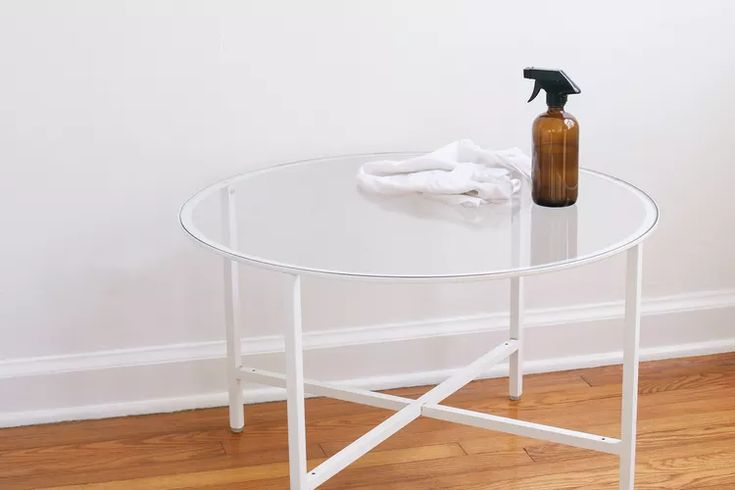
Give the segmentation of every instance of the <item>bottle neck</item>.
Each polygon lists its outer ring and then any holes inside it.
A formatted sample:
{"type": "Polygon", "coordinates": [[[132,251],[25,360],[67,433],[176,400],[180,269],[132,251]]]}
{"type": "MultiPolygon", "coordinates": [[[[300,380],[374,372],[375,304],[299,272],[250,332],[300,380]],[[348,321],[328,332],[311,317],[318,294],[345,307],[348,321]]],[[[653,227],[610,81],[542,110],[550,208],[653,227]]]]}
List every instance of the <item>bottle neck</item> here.
{"type": "Polygon", "coordinates": [[[547,92],[546,97],[546,103],[550,110],[553,108],[557,108],[562,111],[567,101],[567,94],[560,94],[552,92],[547,92]]]}
{"type": "Polygon", "coordinates": [[[564,111],[564,106],[560,106],[559,105],[555,106],[549,106],[547,112],[552,113],[559,113],[564,111]]]}

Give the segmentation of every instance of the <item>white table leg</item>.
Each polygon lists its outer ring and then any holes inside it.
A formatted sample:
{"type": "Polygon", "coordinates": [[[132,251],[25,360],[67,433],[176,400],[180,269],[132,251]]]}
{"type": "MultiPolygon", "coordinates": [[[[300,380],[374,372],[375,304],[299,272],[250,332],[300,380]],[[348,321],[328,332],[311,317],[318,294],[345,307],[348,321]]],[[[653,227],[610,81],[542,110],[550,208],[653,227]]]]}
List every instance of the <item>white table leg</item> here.
{"type": "Polygon", "coordinates": [[[289,321],[285,329],[286,386],[287,390],[287,405],[289,448],[290,482],[291,490],[307,490],[306,471],[306,433],[304,399],[303,357],[302,340],[302,326],[300,277],[295,275],[288,275],[291,282],[291,300],[287,305],[289,321]]]}
{"type": "MultiPolygon", "coordinates": [[[[230,429],[234,432],[242,432],[244,425],[244,412],[243,385],[240,372],[242,366],[240,324],[240,301],[238,263],[225,257],[224,264],[225,318],[227,350],[227,365],[230,429]]],[[[234,199],[234,189],[228,186],[222,189],[221,194],[222,224],[224,241],[232,248],[236,247],[237,235],[234,199]]]]}
{"type": "Polygon", "coordinates": [[[521,399],[523,388],[522,346],[523,286],[523,277],[511,277],[510,304],[510,338],[519,341],[519,349],[509,357],[509,397],[512,401],[521,399]]]}
{"type": "Polygon", "coordinates": [[[635,467],[638,378],[640,324],[641,289],[642,271],[642,245],[640,244],[627,251],[624,348],[623,373],[622,385],[623,385],[621,428],[620,477],[619,489],[624,490],[630,490],[634,489],[635,467]]]}

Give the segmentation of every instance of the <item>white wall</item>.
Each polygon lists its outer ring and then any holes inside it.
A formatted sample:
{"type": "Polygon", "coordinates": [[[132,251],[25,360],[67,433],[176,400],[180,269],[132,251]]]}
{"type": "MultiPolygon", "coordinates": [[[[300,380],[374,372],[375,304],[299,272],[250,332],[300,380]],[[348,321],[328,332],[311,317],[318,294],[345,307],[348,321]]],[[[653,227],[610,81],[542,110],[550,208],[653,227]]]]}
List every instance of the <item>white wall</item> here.
{"type": "MultiPolygon", "coordinates": [[[[581,120],[582,165],[621,176],[649,191],[663,208],[662,223],[646,248],[644,296],[654,304],[668,301],[658,334],[643,338],[652,348],[731,337],[735,276],[732,185],[735,180],[735,64],[730,51],[735,42],[735,5],[730,1],[676,2],[546,2],[306,1],[5,1],[0,6],[0,212],[2,228],[0,284],[0,410],[17,422],[89,415],[79,405],[127,406],[120,413],[191,405],[196,396],[222,401],[219,365],[195,362],[192,357],[219,358],[222,338],[219,260],[192,245],[178,228],[176,211],[183,199],[207,183],[247,170],[291,159],[344,153],[433,148],[464,136],[491,147],[529,146],[530,123],[543,103],[525,104],[532,87],[520,72],[527,65],[562,67],[583,89],[566,107],[581,120]],[[149,369],[143,377],[132,365],[159,364],[168,359],[186,366],[187,382],[171,382],[176,364],[149,369]],[[668,318],[693,301],[700,316],[668,318]],[[61,410],[56,415],[25,417],[29,410],[61,410]],[[178,397],[175,402],[144,405],[153,397],[178,397]]],[[[305,327],[312,332],[468,315],[486,315],[505,306],[506,284],[399,286],[308,280],[305,284],[305,327]]],[[[582,269],[528,280],[528,306],[546,315],[554,305],[578,306],[618,300],[622,294],[622,260],[615,259],[582,269]]],[[[245,282],[247,335],[268,339],[276,333],[277,301],[271,277],[257,272],[245,282]]],[[[423,347],[384,346],[386,370],[409,373],[452,366],[448,340],[423,347]],[[418,362],[428,352],[431,362],[418,362]]],[[[614,334],[594,345],[578,339],[585,330],[571,334],[579,351],[557,353],[566,356],[618,351],[614,334]]],[[[356,361],[343,376],[363,379],[377,375],[356,361]]]]}

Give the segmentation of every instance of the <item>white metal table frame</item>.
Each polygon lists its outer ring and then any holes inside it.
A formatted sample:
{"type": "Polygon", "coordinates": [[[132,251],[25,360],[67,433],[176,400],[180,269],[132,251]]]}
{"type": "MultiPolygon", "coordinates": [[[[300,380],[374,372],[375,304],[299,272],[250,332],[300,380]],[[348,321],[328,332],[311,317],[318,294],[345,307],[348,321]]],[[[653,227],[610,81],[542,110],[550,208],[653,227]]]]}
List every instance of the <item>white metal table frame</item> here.
{"type": "MultiPolygon", "coordinates": [[[[301,271],[255,263],[274,270],[288,277],[291,297],[286,312],[289,320],[285,328],[285,347],[286,373],[282,374],[243,366],[241,347],[238,263],[242,262],[253,263],[227,251],[217,250],[224,258],[225,311],[229,405],[229,424],[232,432],[241,432],[245,425],[243,385],[245,381],[285,388],[287,392],[290,485],[293,490],[314,489],[420,416],[616,455],[619,457],[619,489],[630,490],[634,487],[642,266],[642,243],[648,232],[623,247],[574,265],[586,263],[626,251],[625,305],[621,423],[620,437],[610,437],[504,417],[443,405],[442,401],[474,379],[487,367],[509,358],[509,398],[518,401],[523,393],[523,276],[550,270],[512,271],[491,276],[510,279],[510,318],[508,339],[464,367],[417,399],[413,399],[332,384],[304,378],[303,361],[301,297],[301,271]],[[305,393],[391,410],[394,414],[312,470],[307,472],[306,433],[304,398],[305,393]]],[[[223,237],[228,249],[235,250],[237,236],[234,197],[235,189],[228,180],[219,184],[222,210],[223,237]]]]}

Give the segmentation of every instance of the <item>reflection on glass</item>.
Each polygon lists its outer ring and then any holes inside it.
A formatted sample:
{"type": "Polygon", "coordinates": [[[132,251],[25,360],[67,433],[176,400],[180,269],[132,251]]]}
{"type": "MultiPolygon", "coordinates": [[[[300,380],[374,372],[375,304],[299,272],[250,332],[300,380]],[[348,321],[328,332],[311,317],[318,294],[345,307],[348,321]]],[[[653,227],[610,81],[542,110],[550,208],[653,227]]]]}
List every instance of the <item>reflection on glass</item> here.
{"type": "Polygon", "coordinates": [[[566,260],[577,256],[577,238],[578,234],[577,223],[577,205],[561,208],[555,208],[532,205],[531,210],[531,264],[542,264],[566,260]]]}

